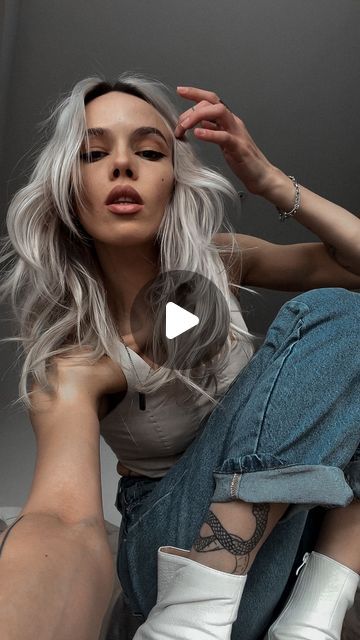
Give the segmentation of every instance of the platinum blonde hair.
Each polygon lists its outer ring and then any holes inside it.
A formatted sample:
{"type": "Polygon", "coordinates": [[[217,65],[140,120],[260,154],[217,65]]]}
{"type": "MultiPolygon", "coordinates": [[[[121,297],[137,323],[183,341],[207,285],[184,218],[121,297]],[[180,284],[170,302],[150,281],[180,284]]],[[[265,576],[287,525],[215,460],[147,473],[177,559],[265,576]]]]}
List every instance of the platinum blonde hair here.
{"type": "MultiPolygon", "coordinates": [[[[80,148],[86,136],[85,105],[92,99],[109,91],[120,90],[140,97],[156,108],[172,135],[175,182],[173,195],[165,211],[155,239],[159,250],[159,270],[163,278],[163,286],[152,290],[152,306],[161,309],[174,285],[168,274],[174,271],[196,272],[215,284],[222,293],[230,310],[229,280],[220,255],[224,251],[232,255],[239,251],[229,224],[229,246],[217,246],[212,239],[224,223],[225,198],[237,199],[238,195],[232,184],[218,172],[204,166],[197,158],[189,142],[175,138],[173,133],[179,115],[167,95],[167,88],[158,81],[139,75],[124,73],[112,84],[98,77],[89,77],[78,82],[67,96],[59,101],[44,123],[46,136],[27,184],[13,196],[7,214],[7,234],[1,238],[0,264],[4,265],[0,287],[0,302],[9,296],[19,329],[19,335],[1,340],[21,343],[24,356],[19,385],[19,397],[14,403],[23,402],[27,408],[32,408],[28,386],[30,377],[44,387],[53,390],[48,374],[54,356],[70,354],[75,348],[86,347],[86,352],[81,358],[92,364],[106,354],[121,367],[122,358],[126,357],[111,311],[92,240],[83,228],[76,215],[76,204],[84,203],[81,179],[80,148]]],[[[252,335],[232,322],[218,303],[203,290],[200,280],[194,298],[196,302],[192,312],[200,316],[206,306],[211,328],[208,342],[209,346],[225,332],[226,338],[221,353],[198,372],[191,365],[198,357],[198,347],[189,340],[186,358],[189,368],[181,371],[173,368],[175,355],[169,345],[166,362],[145,381],[137,390],[151,393],[173,379],[181,380],[191,392],[203,394],[214,404],[218,404],[215,394],[209,392],[209,385],[226,366],[231,350],[231,344],[236,337],[251,341],[252,335]]],[[[160,353],[160,323],[155,321],[153,335],[153,354],[160,353]]]]}

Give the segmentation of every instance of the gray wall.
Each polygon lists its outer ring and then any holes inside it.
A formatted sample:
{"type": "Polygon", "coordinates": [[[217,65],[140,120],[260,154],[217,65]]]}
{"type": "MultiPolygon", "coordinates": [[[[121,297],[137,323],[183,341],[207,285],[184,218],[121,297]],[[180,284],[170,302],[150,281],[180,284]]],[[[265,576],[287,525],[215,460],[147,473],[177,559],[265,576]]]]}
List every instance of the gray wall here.
{"type": "MultiPolygon", "coordinates": [[[[356,0],[206,0],[176,2],[172,0],[134,0],[130,3],[120,0],[52,0],[5,0],[0,5],[2,58],[0,68],[2,92],[0,105],[1,167],[0,205],[4,221],[9,198],[26,180],[31,160],[36,153],[39,121],[46,117],[52,104],[81,78],[101,74],[113,80],[123,69],[151,74],[175,88],[179,83],[214,89],[244,120],[255,140],[272,162],[313,190],[355,212],[359,208],[360,72],[360,2],[356,0]]],[[[34,461],[34,442],[26,415],[9,407],[9,402],[16,397],[18,378],[17,352],[12,345],[1,345],[0,446],[0,504],[22,505],[29,488],[34,461]]],[[[294,220],[280,225],[275,209],[257,197],[245,196],[241,217],[230,216],[238,231],[279,243],[315,241],[316,237],[294,220]]],[[[282,303],[294,294],[261,290],[262,299],[246,299],[248,325],[253,331],[264,332],[282,303]]],[[[112,453],[104,445],[102,451],[105,512],[108,519],[117,522],[119,517],[113,506],[116,478],[112,453]]],[[[241,189],[241,185],[226,166],[218,149],[198,142],[197,146],[204,160],[223,171],[241,189]]],[[[9,309],[2,307],[1,336],[9,335],[11,326],[9,309]]]]}

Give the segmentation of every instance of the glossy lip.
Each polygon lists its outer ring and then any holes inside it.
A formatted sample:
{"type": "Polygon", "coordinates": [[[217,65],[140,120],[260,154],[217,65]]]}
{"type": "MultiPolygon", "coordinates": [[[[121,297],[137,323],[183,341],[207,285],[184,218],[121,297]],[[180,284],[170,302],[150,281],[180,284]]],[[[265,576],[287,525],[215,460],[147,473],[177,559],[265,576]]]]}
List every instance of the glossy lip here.
{"type": "Polygon", "coordinates": [[[112,213],[120,215],[132,215],[142,210],[144,205],[135,203],[124,203],[122,204],[113,204],[107,205],[107,209],[111,211],[112,213]]]}
{"type": "Polygon", "coordinates": [[[127,197],[132,199],[134,204],[138,205],[142,205],[143,201],[139,193],[132,187],[128,185],[124,186],[116,185],[118,186],[114,187],[108,195],[105,202],[106,205],[113,205],[115,200],[117,200],[123,197],[127,197]]]}

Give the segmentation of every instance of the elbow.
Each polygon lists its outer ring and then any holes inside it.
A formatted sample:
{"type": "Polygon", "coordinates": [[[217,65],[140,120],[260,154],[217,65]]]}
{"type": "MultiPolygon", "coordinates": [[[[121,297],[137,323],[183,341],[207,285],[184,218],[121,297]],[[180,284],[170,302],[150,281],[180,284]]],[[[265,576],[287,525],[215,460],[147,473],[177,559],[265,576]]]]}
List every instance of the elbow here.
{"type": "Polygon", "coordinates": [[[344,252],[332,245],[326,244],[324,243],[327,251],[331,258],[341,267],[350,273],[360,277],[360,237],[358,241],[353,243],[353,250],[344,252]]]}

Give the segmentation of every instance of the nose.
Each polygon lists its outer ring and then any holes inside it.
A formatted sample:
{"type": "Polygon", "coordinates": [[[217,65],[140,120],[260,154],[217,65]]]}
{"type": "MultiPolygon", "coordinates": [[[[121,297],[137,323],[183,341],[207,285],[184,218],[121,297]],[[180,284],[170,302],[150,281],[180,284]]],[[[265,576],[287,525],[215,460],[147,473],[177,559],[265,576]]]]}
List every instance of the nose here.
{"type": "Polygon", "coordinates": [[[120,176],[125,176],[133,179],[137,177],[136,161],[134,157],[131,157],[131,154],[123,151],[121,154],[117,153],[113,158],[110,169],[112,179],[117,178],[120,176]]]}
{"type": "Polygon", "coordinates": [[[125,175],[130,178],[134,177],[133,176],[133,172],[131,168],[128,168],[124,171],[126,172],[121,172],[119,168],[117,166],[113,171],[113,176],[114,178],[118,178],[121,175],[125,175]]]}

